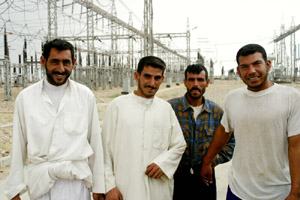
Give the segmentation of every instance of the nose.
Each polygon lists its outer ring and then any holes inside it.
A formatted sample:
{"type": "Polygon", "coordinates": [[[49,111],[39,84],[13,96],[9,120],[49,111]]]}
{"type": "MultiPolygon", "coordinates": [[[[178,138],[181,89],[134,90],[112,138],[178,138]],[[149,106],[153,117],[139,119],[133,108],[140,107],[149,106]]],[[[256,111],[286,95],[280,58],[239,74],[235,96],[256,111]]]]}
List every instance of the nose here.
{"type": "Polygon", "coordinates": [[[56,71],[57,70],[59,72],[64,72],[65,71],[63,62],[59,62],[57,65],[56,71]]]}
{"type": "Polygon", "coordinates": [[[149,85],[154,86],[155,82],[155,78],[153,77],[151,77],[149,81],[149,85]]]}
{"type": "Polygon", "coordinates": [[[198,86],[198,80],[195,79],[193,83],[193,86],[198,86]]]}
{"type": "Polygon", "coordinates": [[[256,72],[255,67],[252,65],[250,65],[249,68],[249,73],[251,74],[256,72]]]}

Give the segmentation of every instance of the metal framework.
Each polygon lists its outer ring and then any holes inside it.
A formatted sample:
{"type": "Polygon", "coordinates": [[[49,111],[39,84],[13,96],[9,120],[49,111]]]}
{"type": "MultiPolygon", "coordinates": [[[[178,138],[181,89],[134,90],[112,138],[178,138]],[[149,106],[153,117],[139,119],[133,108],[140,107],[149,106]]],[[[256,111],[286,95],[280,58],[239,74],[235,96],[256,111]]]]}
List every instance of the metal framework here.
{"type": "Polygon", "coordinates": [[[153,13],[152,0],[144,0],[144,35],[145,33],[144,42],[144,56],[153,55],[153,13]]]}
{"type": "MultiPolygon", "coordinates": [[[[133,33],[143,38],[147,37],[146,36],[145,34],[127,23],[119,19],[115,16],[114,16],[90,2],[86,0],[75,0],[75,2],[90,9],[96,13],[104,17],[105,18],[110,20],[122,27],[123,27],[129,30],[133,33]]],[[[173,50],[169,48],[160,42],[159,40],[153,39],[153,43],[171,53],[174,54],[182,59],[186,60],[186,61],[188,60],[187,57],[183,56],[184,55],[179,54],[173,50]]]]}
{"type": "MultiPolygon", "coordinates": [[[[118,59],[117,57],[118,45],[117,47],[118,33],[118,29],[117,24],[113,21],[111,21],[111,46],[112,58],[112,62],[115,63],[116,63],[118,59]]],[[[115,0],[113,0],[112,8],[111,13],[112,16],[117,16],[117,13],[115,5],[115,0]]]]}
{"type": "MultiPolygon", "coordinates": [[[[87,20],[87,34],[86,38],[87,42],[88,56],[88,61],[87,59],[88,66],[91,66],[95,64],[93,56],[91,52],[92,52],[96,49],[93,48],[95,47],[94,42],[94,13],[91,9],[87,8],[87,14],[86,12],[87,20]]],[[[93,3],[93,0],[87,0],[92,3],[93,3]]]]}
{"type": "Polygon", "coordinates": [[[48,38],[46,39],[50,40],[53,39],[57,37],[57,1],[55,0],[48,0],[48,38]]]}
{"type": "Polygon", "coordinates": [[[297,61],[296,54],[296,40],[295,33],[300,29],[300,25],[296,26],[294,24],[294,20],[292,20],[292,22],[290,30],[286,31],[285,30],[284,25],[281,26],[281,35],[277,37],[273,40],[277,47],[277,64],[285,76],[290,76],[293,81],[296,81],[297,74],[296,61],[297,61]],[[287,57],[286,52],[286,47],[285,38],[287,37],[290,36],[290,61],[289,63],[287,57]]]}
{"type": "Polygon", "coordinates": [[[189,65],[191,63],[190,52],[190,30],[189,23],[189,19],[187,19],[187,34],[186,38],[187,48],[187,61],[189,65]]]}

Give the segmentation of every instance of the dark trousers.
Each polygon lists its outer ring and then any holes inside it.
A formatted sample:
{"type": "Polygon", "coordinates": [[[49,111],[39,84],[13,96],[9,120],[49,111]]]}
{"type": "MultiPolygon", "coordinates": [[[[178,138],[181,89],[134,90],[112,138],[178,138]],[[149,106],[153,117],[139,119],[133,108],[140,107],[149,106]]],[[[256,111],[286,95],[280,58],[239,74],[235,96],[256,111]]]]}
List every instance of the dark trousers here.
{"type": "Polygon", "coordinates": [[[229,186],[228,187],[227,193],[226,200],[242,200],[240,198],[233,194],[229,186]]]}
{"type": "Polygon", "coordinates": [[[175,173],[174,178],[174,191],[173,200],[216,200],[216,186],[215,173],[213,170],[213,183],[208,186],[201,181],[200,171],[197,171],[193,174],[190,173],[190,169],[183,170],[181,169],[179,173],[175,173]]]}

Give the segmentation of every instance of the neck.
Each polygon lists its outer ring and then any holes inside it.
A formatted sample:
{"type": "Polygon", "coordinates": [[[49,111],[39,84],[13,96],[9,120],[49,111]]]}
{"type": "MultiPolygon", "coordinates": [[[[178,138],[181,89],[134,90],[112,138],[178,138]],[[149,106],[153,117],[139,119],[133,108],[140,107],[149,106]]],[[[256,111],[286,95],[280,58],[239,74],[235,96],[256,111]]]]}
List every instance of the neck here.
{"type": "Polygon", "coordinates": [[[187,100],[190,105],[194,107],[200,106],[203,104],[202,100],[203,102],[203,98],[202,95],[199,99],[195,99],[191,98],[188,94],[187,96],[187,100]]]}
{"type": "Polygon", "coordinates": [[[147,96],[140,94],[142,93],[137,90],[134,90],[134,94],[140,97],[147,99],[153,99],[154,97],[154,95],[152,96],[147,97],[147,96]]]}
{"type": "Polygon", "coordinates": [[[263,84],[257,87],[252,87],[248,86],[248,88],[247,86],[248,90],[255,92],[258,92],[269,88],[275,84],[269,80],[266,80],[263,84]]]}

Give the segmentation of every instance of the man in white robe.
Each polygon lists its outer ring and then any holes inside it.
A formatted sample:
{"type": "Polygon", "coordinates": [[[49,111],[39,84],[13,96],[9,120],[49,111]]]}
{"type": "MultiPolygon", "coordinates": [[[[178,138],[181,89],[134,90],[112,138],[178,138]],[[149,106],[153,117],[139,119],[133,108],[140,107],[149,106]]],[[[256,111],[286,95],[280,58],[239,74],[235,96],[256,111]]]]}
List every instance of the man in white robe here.
{"type": "Polygon", "coordinates": [[[106,200],[171,200],[173,193],[173,175],[178,166],[186,145],[179,123],[171,106],[166,101],[154,96],[164,79],[163,75],[165,67],[165,62],[155,56],[148,56],[141,59],[139,63],[135,78],[138,83],[138,89],[133,93],[116,98],[110,104],[107,109],[102,131],[104,152],[106,192],[106,200]]]}
{"type": "Polygon", "coordinates": [[[75,66],[74,49],[73,45],[66,41],[58,39],[46,43],[43,48],[43,54],[41,58],[42,65],[46,70],[47,77],[23,90],[18,96],[15,103],[15,108],[13,128],[13,140],[11,156],[11,163],[10,174],[7,178],[5,192],[9,199],[20,200],[20,195],[28,190],[30,199],[47,200],[63,200],[67,199],[78,200],[91,200],[90,189],[93,193],[94,199],[104,199],[105,188],[104,179],[104,169],[103,154],[101,132],[96,104],[94,96],[91,90],[84,86],[69,79],[71,73],[75,66]],[[24,166],[26,166],[26,173],[24,173],[24,166]]]}

